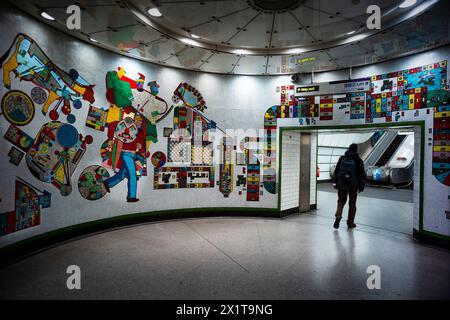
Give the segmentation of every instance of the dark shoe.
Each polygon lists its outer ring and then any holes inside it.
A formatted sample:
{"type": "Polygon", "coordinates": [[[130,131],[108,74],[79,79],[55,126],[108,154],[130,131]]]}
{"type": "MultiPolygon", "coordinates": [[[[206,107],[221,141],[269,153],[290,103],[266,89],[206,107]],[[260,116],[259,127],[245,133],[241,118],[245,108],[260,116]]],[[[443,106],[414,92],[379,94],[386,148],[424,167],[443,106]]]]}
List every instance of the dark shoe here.
{"type": "Polygon", "coordinates": [[[339,223],[340,225],[341,218],[336,218],[333,226],[336,230],[337,229],[339,228],[339,223]]]}
{"type": "Polygon", "coordinates": [[[347,223],[348,228],[355,228],[356,226],[356,224],[354,223],[347,223]]]}
{"type": "Polygon", "coordinates": [[[127,198],[127,202],[137,202],[140,200],[137,198],[127,198]]]}
{"type": "Polygon", "coordinates": [[[106,191],[108,192],[106,193],[110,193],[110,188],[107,182],[105,181],[103,181],[104,186],[106,191]]]}

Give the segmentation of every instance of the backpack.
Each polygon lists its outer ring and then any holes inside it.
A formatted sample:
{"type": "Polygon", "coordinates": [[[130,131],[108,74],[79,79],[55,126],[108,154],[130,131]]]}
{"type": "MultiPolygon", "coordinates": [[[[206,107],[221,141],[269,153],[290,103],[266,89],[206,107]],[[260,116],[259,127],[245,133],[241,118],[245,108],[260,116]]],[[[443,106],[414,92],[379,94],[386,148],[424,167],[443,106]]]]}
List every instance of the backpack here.
{"type": "Polygon", "coordinates": [[[347,190],[356,189],[358,185],[357,177],[356,176],[356,164],[354,160],[348,157],[345,157],[341,162],[339,170],[338,179],[338,188],[343,190],[347,190]]]}

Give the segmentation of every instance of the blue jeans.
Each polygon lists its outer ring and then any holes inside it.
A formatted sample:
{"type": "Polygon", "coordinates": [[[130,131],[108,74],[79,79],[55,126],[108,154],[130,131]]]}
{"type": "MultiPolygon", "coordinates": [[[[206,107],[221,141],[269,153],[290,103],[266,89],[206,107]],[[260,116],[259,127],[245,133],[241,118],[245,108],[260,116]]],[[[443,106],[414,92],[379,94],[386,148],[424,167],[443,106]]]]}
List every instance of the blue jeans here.
{"type": "Polygon", "coordinates": [[[108,186],[112,188],[116,185],[126,177],[127,177],[128,181],[128,189],[127,198],[136,198],[137,185],[137,181],[135,165],[134,161],[135,157],[134,153],[125,151],[121,152],[122,166],[120,171],[113,176],[109,178],[105,181],[108,185],[108,186]]]}

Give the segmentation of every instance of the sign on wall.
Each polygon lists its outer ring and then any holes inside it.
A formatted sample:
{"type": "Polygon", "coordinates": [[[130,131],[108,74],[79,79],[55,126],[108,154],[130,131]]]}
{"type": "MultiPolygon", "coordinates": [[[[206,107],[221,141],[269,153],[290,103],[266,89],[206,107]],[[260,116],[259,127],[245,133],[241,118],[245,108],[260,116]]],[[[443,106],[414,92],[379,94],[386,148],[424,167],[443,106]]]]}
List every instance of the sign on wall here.
{"type": "Polygon", "coordinates": [[[310,86],[297,86],[296,89],[296,94],[307,93],[311,92],[315,92],[319,91],[319,85],[312,85],[310,86]]]}
{"type": "Polygon", "coordinates": [[[330,93],[345,93],[356,92],[369,91],[370,89],[370,80],[369,78],[366,78],[362,79],[357,79],[349,81],[342,81],[330,82],[330,93]]]}

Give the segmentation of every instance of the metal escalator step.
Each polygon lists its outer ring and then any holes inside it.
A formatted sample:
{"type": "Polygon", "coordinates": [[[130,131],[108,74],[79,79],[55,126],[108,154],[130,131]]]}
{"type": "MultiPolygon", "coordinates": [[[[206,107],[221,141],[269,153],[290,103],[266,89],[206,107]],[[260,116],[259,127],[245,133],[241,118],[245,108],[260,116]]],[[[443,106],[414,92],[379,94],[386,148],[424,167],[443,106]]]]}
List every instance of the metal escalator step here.
{"type": "Polygon", "coordinates": [[[400,145],[406,137],[405,135],[397,135],[386,149],[385,151],[375,165],[379,167],[383,166],[389,161],[400,145]]]}

